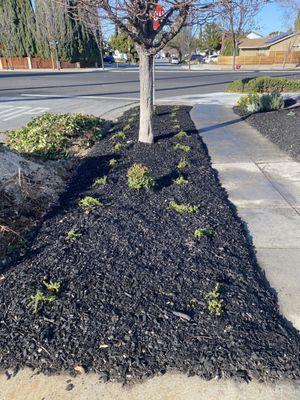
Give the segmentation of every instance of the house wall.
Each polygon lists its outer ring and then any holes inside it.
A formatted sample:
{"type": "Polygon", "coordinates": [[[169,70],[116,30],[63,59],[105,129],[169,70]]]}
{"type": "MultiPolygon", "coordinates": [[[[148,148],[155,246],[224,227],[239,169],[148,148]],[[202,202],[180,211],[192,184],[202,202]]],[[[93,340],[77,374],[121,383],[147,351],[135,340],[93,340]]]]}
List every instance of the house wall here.
{"type": "Polygon", "coordinates": [[[299,52],[300,50],[300,31],[298,34],[292,37],[274,44],[269,46],[271,47],[262,49],[258,48],[246,49],[240,49],[239,55],[242,56],[268,56],[275,52],[285,52],[285,53],[289,50],[292,52],[299,52]]]}
{"type": "Polygon", "coordinates": [[[300,51],[300,33],[299,33],[293,37],[290,38],[282,41],[275,44],[270,47],[270,51],[287,51],[289,48],[293,50],[291,51],[300,51]],[[294,46],[298,46],[299,47],[294,47],[294,46]]]}

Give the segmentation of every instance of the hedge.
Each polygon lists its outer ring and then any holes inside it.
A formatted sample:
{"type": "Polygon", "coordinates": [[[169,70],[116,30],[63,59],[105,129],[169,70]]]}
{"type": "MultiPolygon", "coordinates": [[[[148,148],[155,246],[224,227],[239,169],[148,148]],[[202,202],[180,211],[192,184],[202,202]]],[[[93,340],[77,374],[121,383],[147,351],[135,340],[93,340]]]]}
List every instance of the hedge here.
{"type": "Polygon", "coordinates": [[[234,81],[229,84],[226,91],[231,92],[244,93],[242,92],[251,93],[260,93],[283,92],[300,92],[300,80],[296,80],[284,78],[276,78],[265,76],[266,77],[249,78],[245,78],[241,80],[234,81]]]}

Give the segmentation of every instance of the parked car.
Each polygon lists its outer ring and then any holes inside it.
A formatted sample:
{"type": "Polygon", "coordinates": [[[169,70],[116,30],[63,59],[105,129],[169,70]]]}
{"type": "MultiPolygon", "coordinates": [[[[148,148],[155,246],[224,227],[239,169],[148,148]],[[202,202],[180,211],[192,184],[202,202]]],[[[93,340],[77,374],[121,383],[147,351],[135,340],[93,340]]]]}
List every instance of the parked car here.
{"type": "Polygon", "coordinates": [[[173,64],[179,64],[180,62],[179,57],[173,56],[170,58],[170,63],[173,64]]]}
{"type": "Polygon", "coordinates": [[[113,56],[111,55],[107,55],[103,57],[103,62],[111,64],[116,62],[115,61],[115,60],[113,56]]]}
{"type": "Polygon", "coordinates": [[[203,55],[199,54],[192,54],[190,58],[190,61],[193,62],[197,62],[202,63],[204,62],[204,58],[205,58],[203,55]]]}
{"type": "Polygon", "coordinates": [[[205,57],[205,63],[217,63],[218,61],[218,55],[212,55],[205,57]]]}

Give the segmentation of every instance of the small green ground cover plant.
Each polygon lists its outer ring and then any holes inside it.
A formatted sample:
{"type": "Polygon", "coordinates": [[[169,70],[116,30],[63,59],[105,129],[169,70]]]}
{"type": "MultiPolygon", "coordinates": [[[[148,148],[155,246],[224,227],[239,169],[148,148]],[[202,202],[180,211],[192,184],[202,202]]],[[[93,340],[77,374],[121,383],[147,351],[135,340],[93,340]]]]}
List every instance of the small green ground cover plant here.
{"type": "Polygon", "coordinates": [[[226,90],[228,92],[239,93],[257,93],[290,92],[300,92],[300,81],[298,80],[284,78],[280,78],[264,76],[265,77],[249,78],[243,78],[245,79],[235,81],[229,84],[226,90]]]}
{"type": "Polygon", "coordinates": [[[178,143],[174,145],[174,147],[176,150],[180,150],[184,152],[189,152],[191,148],[189,147],[191,146],[180,144],[182,143],[178,143]]]}
{"type": "Polygon", "coordinates": [[[207,228],[200,228],[195,230],[194,233],[194,237],[199,239],[205,237],[205,236],[210,237],[214,236],[215,232],[213,228],[209,227],[205,227],[207,228]]]}
{"type": "Polygon", "coordinates": [[[120,131],[112,135],[110,139],[113,140],[120,139],[125,140],[126,138],[126,134],[122,131],[120,131]]]}
{"type": "Polygon", "coordinates": [[[186,133],[184,130],[182,130],[178,132],[175,136],[177,138],[184,138],[188,137],[187,131],[186,133]]]}
{"type": "Polygon", "coordinates": [[[83,235],[79,233],[78,229],[74,228],[72,228],[67,234],[66,239],[70,241],[75,241],[81,237],[83,235]]]}
{"type": "Polygon", "coordinates": [[[102,206],[105,204],[101,202],[95,198],[91,196],[87,196],[78,202],[81,207],[82,208],[87,211],[90,211],[97,207],[102,206]]]}
{"type": "Polygon", "coordinates": [[[154,185],[154,180],[150,173],[150,172],[148,167],[141,164],[135,163],[129,168],[127,172],[128,184],[129,188],[138,190],[145,189],[149,189],[153,187],[154,185]]]}
{"type": "Polygon", "coordinates": [[[118,142],[114,145],[114,150],[116,151],[120,151],[121,150],[123,146],[122,143],[118,142]]]}
{"type": "Polygon", "coordinates": [[[114,166],[117,164],[117,160],[113,158],[114,159],[110,159],[109,162],[109,166],[113,167],[114,166]]]}
{"type": "Polygon", "coordinates": [[[213,289],[205,296],[207,300],[207,306],[210,313],[215,315],[217,316],[221,316],[223,312],[223,306],[224,300],[220,297],[219,288],[219,284],[217,283],[213,289]]]}
{"type": "Polygon", "coordinates": [[[128,123],[125,127],[124,125],[123,131],[127,131],[131,129],[131,124],[128,123]]]}
{"type": "Polygon", "coordinates": [[[176,179],[174,181],[175,184],[179,186],[186,185],[188,183],[188,179],[187,181],[182,175],[180,176],[176,179]]]}
{"type": "Polygon", "coordinates": [[[189,163],[187,161],[185,157],[181,157],[180,160],[177,165],[177,169],[182,170],[183,170],[189,167],[189,163]]]}
{"type": "Polygon", "coordinates": [[[108,126],[107,122],[97,117],[81,114],[70,114],[46,113],[39,117],[35,118],[24,127],[20,129],[14,130],[7,133],[7,143],[9,147],[18,151],[18,152],[31,153],[49,158],[65,157],[69,155],[69,149],[73,142],[83,147],[88,147],[92,145],[97,141],[101,139],[103,133],[108,126]]]}
{"type": "Polygon", "coordinates": [[[195,213],[199,210],[200,206],[199,205],[181,204],[180,204],[175,201],[170,201],[169,204],[169,208],[174,210],[178,213],[195,213]]]}
{"type": "Polygon", "coordinates": [[[92,187],[96,187],[105,186],[107,182],[107,176],[105,176],[95,179],[95,181],[93,183],[92,187]]]}
{"type": "Polygon", "coordinates": [[[42,290],[38,289],[35,294],[30,297],[30,300],[28,306],[32,309],[33,313],[37,313],[39,305],[42,304],[50,304],[57,300],[57,297],[60,291],[61,286],[60,282],[54,282],[50,281],[50,282],[43,281],[43,284],[46,288],[42,290]]]}

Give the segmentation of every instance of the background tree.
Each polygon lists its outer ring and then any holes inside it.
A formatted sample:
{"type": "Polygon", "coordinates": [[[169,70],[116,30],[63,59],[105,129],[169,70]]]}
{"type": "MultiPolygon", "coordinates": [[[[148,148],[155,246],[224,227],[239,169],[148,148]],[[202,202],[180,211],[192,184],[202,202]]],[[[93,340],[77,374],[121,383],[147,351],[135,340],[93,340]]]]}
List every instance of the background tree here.
{"type": "Polygon", "coordinates": [[[35,19],[32,5],[30,0],[0,0],[0,5],[1,19],[0,23],[2,27],[2,31],[4,30],[8,31],[0,39],[2,46],[10,56],[32,56],[36,54],[35,31],[35,19]],[[9,34],[8,29],[12,29],[9,34]]]}
{"type": "Polygon", "coordinates": [[[222,32],[218,25],[214,22],[205,25],[204,27],[202,39],[202,44],[206,50],[207,49],[210,52],[215,50],[220,50],[222,42],[222,32]]]}
{"type": "Polygon", "coordinates": [[[13,45],[13,39],[15,35],[14,15],[11,7],[3,7],[3,1],[0,5],[0,33],[1,41],[0,54],[3,56],[7,56],[10,60],[10,67],[12,67],[11,59],[14,50],[13,45]]]}
{"type": "Polygon", "coordinates": [[[114,35],[109,39],[109,43],[111,47],[115,50],[117,50],[121,53],[123,53],[127,54],[128,60],[132,61],[135,50],[134,44],[130,37],[124,33],[123,32],[119,32],[119,33],[114,35]]]}
{"type": "MultiPolygon", "coordinates": [[[[139,141],[146,143],[152,143],[154,139],[152,124],[153,96],[153,64],[154,56],[171,40],[175,37],[184,25],[196,2],[192,0],[161,0],[159,5],[164,7],[159,18],[159,26],[154,30],[153,22],[156,15],[158,1],[122,0],[115,1],[103,0],[78,0],[81,6],[87,9],[90,7],[98,6],[104,17],[109,19],[121,31],[130,37],[134,43],[139,56],[140,72],[140,118],[139,141]]],[[[206,10],[211,8],[212,2],[208,2],[204,1],[202,6],[198,6],[198,9],[206,10]]]]}
{"type": "Polygon", "coordinates": [[[88,15],[78,15],[77,0],[36,0],[36,24],[37,46],[39,55],[46,58],[53,57],[56,52],[59,59],[65,61],[75,62],[79,61],[83,64],[88,65],[97,61],[101,65],[101,56],[100,51],[102,40],[102,36],[99,21],[92,12],[88,15]]]}
{"type": "Polygon", "coordinates": [[[269,0],[231,0],[233,1],[224,2],[218,6],[218,16],[217,21],[219,26],[229,34],[232,45],[233,53],[233,62],[232,66],[234,70],[235,68],[237,51],[238,51],[238,44],[240,40],[243,36],[245,32],[249,31],[255,28],[255,18],[263,6],[269,0]]]}

